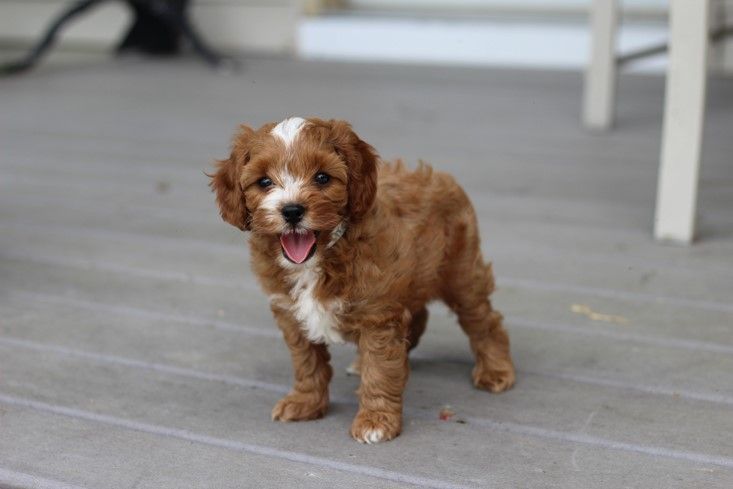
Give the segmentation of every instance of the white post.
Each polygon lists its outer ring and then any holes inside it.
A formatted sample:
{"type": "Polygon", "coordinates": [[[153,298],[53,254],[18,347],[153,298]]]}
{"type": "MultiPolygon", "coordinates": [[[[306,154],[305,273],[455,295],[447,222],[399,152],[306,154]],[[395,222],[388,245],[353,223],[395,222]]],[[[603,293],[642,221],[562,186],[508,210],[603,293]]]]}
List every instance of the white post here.
{"type": "Polygon", "coordinates": [[[585,76],[583,119],[585,126],[591,129],[604,130],[610,128],[613,123],[616,86],[616,33],[618,22],[618,7],[617,0],[593,0],[590,13],[591,53],[585,76]]]}
{"type": "Polygon", "coordinates": [[[654,233],[657,239],[689,244],[693,240],[701,146],[704,119],[708,48],[709,0],[670,0],[669,63],[668,67],[664,117],[654,233]]]}

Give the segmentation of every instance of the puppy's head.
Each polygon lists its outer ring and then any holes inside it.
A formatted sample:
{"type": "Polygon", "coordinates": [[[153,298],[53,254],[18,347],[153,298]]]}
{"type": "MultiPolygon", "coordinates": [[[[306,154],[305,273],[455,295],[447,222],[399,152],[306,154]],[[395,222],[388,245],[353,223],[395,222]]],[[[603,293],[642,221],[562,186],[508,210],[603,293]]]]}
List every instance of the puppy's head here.
{"type": "Polygon", "coordinates": [[[359,222],[372,207],[375,198],[377,181],[377,156],[372,148],[355,134],[347,122],[334,120],[306,119],[293,117],[276,124],[266,124],[256,131],[246,126],[241,127],[233,142],[231,155],[228,159],[220,161],[210,184],[215,193],[222,219],[238,228],[278,240],[287,259],[296,264],[304,263],[314,255],[319,244],[324,245],[330,241],[331,235],[344,221],[359,222]]]}

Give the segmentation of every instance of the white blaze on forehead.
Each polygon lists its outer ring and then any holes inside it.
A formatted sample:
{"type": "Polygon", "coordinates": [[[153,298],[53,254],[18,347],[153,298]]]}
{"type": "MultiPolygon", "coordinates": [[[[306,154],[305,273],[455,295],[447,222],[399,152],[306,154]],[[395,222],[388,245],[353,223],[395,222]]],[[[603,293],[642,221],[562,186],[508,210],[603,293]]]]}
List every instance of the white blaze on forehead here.
{"type": "Polygon", "coordinates": [[[278,124],[271,130],[271,134],[281,139],[285,144],[287,148],[295,141],[300,131],[307,121],[300,117],[293,117],[286,119],[278,124]]]}

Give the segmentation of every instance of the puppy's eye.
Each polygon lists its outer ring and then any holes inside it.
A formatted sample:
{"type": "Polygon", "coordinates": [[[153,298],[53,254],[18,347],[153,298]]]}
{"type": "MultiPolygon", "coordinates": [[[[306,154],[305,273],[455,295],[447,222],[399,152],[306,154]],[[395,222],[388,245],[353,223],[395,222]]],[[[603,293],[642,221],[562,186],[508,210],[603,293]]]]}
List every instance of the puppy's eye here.
{"type": "Polygon", "coordinates": [[[271,179],[267,177],[261,177],[257,182],[258,185],[262,188],[266,188],[272,185],[273,183],[271,179]]]}
{"type": "Polygon", "coordinates": [[[319,172],[319,173],[315,175],[314,179],[316,183],[320,185],[324,185],[330,181],[330,176],[327,174],[323,172],[319,172]]]}

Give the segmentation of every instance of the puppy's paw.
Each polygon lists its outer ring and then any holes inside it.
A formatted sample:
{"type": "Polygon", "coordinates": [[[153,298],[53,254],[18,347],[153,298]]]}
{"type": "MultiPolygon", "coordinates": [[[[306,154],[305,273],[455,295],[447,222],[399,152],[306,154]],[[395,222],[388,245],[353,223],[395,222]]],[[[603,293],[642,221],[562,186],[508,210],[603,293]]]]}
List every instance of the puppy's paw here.
{"type": "Polygon", "coordinates": [[[354,439],[361,443],[373,444],[385,441],[389,441],[399,435],[401,430],[401,415],[391,413],[360,410],[352,423],[351,434],[354,439]]]}
{"type": "Polygon", "coordinates": [[[300,421],[317,419],[324,416],[328,407],[328,397],[325,395],[297,393],[291,393],[280,400],[273,409],[271,415],[273,421],[300,421]]]}
{"type": "Polygon", "coordinates": [[[512,363],[507,363],[498,368],[481,368],[477,365],[473,370],[472,376],[475,387],[489,391],[493,393],[499,393],[509,389],[515,384],[515,372],[512,363]]]}

